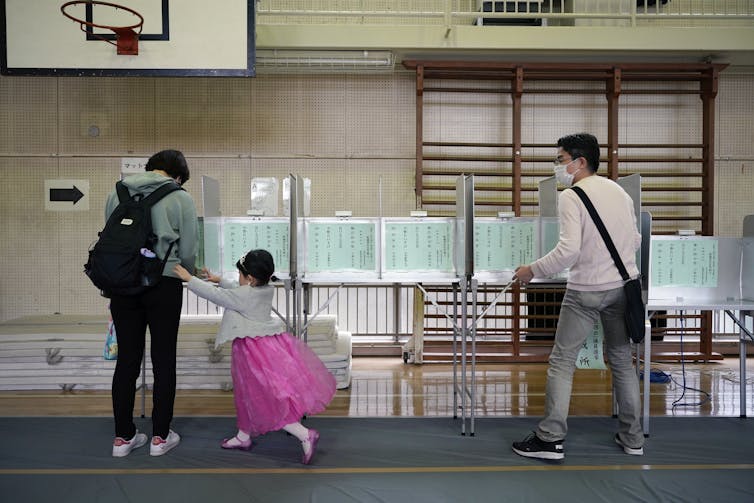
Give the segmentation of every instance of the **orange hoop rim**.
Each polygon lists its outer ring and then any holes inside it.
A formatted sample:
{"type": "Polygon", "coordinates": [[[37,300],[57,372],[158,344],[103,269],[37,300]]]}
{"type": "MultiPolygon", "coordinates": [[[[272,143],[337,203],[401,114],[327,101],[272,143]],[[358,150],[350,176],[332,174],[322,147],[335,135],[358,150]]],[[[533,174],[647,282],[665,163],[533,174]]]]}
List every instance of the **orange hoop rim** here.
{"type": "Polygon", "coordinates": [[[143,26],[144,18],[140,13],[133,9],[122,5],[109,2],[84,0],[75,0],[64,3],[60,8],[62,14],[73,21],[79,23],[83,26],[93,27],[112,30],[114,31],[118,29],[129,29],[134,30],[139,27],[139,34],[143,26]],[[124,10],[139,18],[139,22],[133,25],[123,26],[102,25],[77,18],[64,11],[66,8],[77,4],[101,5],[124,10]]]}

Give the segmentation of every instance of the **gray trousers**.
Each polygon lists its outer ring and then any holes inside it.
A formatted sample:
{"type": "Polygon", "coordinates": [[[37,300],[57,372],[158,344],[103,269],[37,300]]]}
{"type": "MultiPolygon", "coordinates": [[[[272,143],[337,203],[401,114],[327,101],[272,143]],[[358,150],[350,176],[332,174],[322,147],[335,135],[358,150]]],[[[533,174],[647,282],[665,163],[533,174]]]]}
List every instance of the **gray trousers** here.
{"type": "Polygon", "coordinates": [[[539,424],[536,433],[541,440],[550,442],[564,440],[567,434],[567,423],[573,378],[578,352],[592,330],[597,318],[601,319],[604,331],[607,359],[611,370],[613,391],[617,401],[619,425],[618,432],[622,442],[630,447],[639,448],[645,443],[640,421],[641,413],[641,403],[638,378],[633,365],[633,355],[624,322],[625,296],[622,287],[612,290],[589,292],[567,289],[563,299],[553,347],[549,360],[546,389],[545,416],[539,424]]]}

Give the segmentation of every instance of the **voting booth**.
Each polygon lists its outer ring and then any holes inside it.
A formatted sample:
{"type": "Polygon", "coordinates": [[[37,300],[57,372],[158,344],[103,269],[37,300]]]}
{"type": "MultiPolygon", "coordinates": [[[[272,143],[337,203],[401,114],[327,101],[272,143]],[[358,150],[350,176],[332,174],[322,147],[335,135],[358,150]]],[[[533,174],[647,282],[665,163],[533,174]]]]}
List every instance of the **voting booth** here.
{"type": "MultiPolygon", "coordinates": [[[[700,236],[652,236],[650,248],[648,311],[673,310],[682,313],[687,310],[723,311],[739,329],[740,393],[740,404],[741,418],[746,416],[746,344],[754,342],[751,331],[744,322],[754,309],[754,232],[748,233],[745,221],[743,238],[700,236]]],[[[645,422],[648,421],[648,404],[645,396],[645,422]]],[[[646,345],[648,355],[651,338],[647,338],[646,345]]]]}
{"type": "MultiPolygon", "coordinates": [[[[274,255],[277,276],[284,279],[286,302],[286,322],[291,332],[307,341],[309,331],[343,284],[410,284],[423,291],[430,303],[450,321],[453,327],[454,410],[462,410],[462,433],[466,434],[466,418],[470,419],[470,434],[474,434],[476,326],[509,287],[516,267],[531,262],[551,251],[558,243],[557,188],[552,178],[540,183],[540,217],[515,217],[509,214],[475,218],[473,198],[473,176],[460,176],[457,182],[456,217],[315,217],[304,216],[300,209],[303,198],[301,181],[290,175],[290,213],[287,217],[267,216],[221,216],[218,182],[203,176],[204,220],[204,254],[207,267],[226,276],[236,274],[235,262],[251,248],[264,248],[274,255]],[[435,302],[422,285],[429,284],[449,285],[454,291],[452,312],[435,302]],[[483,313],[477,315],[476,300],[479,281],[501,290],[483,313]],[[312,306],[308,291],[312,284],[336,285],[335,292],[323,305],[312,306]]],[[[640,213],[640,176],[634,175],[617,180],[634,200],[638,226],[643,236],[643,245],[636,258],[644,277],[650,313],[657,310],[724,310],[741,328],[741,375],[745,383],[745,343],[752,339],[743,319],[754,310],[754,223],[749,220],[750,233],[741,239],[693,236],[649,236],[651,216],[640,213]]],[[[341,371],[341,382],[350,369],[350,334],[324,340],[319,335],[316,343],[339,350],[329,357],[341,371]]],[[[579,358],[580,367],[596,368],[603,363],[601,329],[598,325],[579,358]]],[[[644,427],[648,433],[648,366],[645,366],[644,427]]],[[[566,272],[543,282],[565,285],[566,272]]],[[[650,358],[651,338],[647,337],[643,347],[646,360],[650,358]]],[[[746,411],[742,386],[742,411],[746,411]]]]}

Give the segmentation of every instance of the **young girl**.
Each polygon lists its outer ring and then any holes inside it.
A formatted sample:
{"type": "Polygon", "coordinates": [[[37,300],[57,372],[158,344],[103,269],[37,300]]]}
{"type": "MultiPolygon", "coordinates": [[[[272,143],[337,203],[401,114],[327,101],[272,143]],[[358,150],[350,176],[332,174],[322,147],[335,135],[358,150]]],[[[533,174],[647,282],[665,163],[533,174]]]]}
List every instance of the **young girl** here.
{"type": "Polygon", "coordinates": [[[175,266],[174,272],[187,283],[189,290],[225,309],[216,340],[216,347],[227,341],[232,341],[231,373],[233,382],[238,431],[234,437],[223,440],[221,446],[226,449],[251,450],[253,437],[272,431],[282,429],[299,439],[303,449],[302,464],[310,464],[320,435],[316,430],[304,427],[300,421],[304,415],[322,412],[334,396],[336,387],[335,379],[308,346],[288,333],[283,333],[284,323],[271,316],[274,287],[268,284],[270,280],[275,281],[273,257],[265,249],[250,250],[236,265],[239,272],[238,283],[227,281],[205,270],[206,282],[194,277],[180,265],[175,266]],[[211,285],[218,282],[220,288],[211,285]]]}

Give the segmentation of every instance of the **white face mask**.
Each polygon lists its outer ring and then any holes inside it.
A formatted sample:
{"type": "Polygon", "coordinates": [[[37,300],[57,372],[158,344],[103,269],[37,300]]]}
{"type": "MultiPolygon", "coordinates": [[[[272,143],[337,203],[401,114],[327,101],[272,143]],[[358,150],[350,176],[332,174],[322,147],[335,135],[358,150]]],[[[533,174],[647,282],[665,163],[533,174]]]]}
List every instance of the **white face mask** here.
{"type": "Polygon", "coordinates": [[[581,168],[577,169],[574,173],[567,173],[567,167],[577,159],[573,159],[573,160],[566,164],[555,165],[554,169],[554,173],[557,181],[561,184],[567,187],[571,187],[573,183],[574,176],[581,168]]]}

